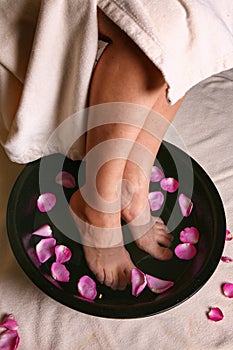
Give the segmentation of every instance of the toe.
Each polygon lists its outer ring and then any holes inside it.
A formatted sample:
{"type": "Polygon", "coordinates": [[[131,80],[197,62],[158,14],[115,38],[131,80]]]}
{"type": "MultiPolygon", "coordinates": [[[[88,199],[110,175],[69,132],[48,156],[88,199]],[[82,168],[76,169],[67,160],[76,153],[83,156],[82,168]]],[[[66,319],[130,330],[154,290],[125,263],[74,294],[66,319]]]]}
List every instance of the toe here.
{"type": "Polygon", "coordinates": [[[127,277],[124,271],[120,270],[122,271],[119,271],[118,276],[118,282],[117,289],[120,290],[125,290],[125,289],[127,286],[128,280],[127,282],[127,277]]]}
{"type": "Polygon", "coordinates": [[[104,282],[106,286],[111,287],[112,287],[113,284],[114,286],[114,280],[113,275],[111,270],[105,270],[105,275],[104,282]]]}
{"type": "Polygon", "coordinates": [[[156,249],[156,253],[155,257],[160,260],[170,260],[172,258],[173,254],[172,250],[168,249],[170,248],[163,247],[158,245],[158,248],[156,249]]]}

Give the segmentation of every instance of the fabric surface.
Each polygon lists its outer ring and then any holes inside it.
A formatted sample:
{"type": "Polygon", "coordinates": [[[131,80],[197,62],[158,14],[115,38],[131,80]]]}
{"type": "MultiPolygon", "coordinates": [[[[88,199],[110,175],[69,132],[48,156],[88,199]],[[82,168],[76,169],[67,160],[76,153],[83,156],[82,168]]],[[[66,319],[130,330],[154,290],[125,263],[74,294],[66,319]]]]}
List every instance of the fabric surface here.
{"type": "MultiPolygon", "coordinates": [[[[187,92],[195,84],[212,75],[232,67],[233,57],[233,2],[229,0],[218,1],[208,0],[156,0],[152,1],[144,0],[30,0],[1,0],[0,6],[0,141],[14,162],[26,163],[42,156],[44,146],[53,130],[74,113],[83,109],[86,105],[89,85],[96,57],[98,44],[97,21],[97,5],[123,30],[130,36],[162,72],[169,86],[168,97],[173,104],[187,92]]],[[[84,136],[72,148],[70,154],[73,158],[82,159],[85,149],[84,136]]],[[[86,116],[81,114],[76,126],[78,135],[86,127],[86,116]]],[[[49,152],[64,151],[61,140],[49,152]]]]}
{"type": "MultiPolygon", "coordinates": [[[[21,339],[19,350],[26,350],[36,349],[41,350],[86,350],[129,349],[136,350],[147,349],[170,350],[231,350],[233,341],[232,326],[233,321],[232,300],[228,299],[221,294],[221,285],[225,282],[233,282],[232,265],[221,262],[212,276],[199,292],[179,306],[164,313],[146,318],[131,320],[113,320],[89,316],[70,309],[58,303],[47,296],[31,283],[18,265],[10,249],[6,234],[5,219],[7,201],[9,193],[17,175],[22,170],[23,166],[11,163],[1,148],[0,157],[0,191],[1,195],[0,206],[0,255],[1,259],[0,270],[0,316],[9,312],[14,314],[20,326],[19,331],[21,339]],[[221,308],[225,316],[223,320],[217,323],[212,322],[207,319],[206,314],[210,306],[216,306],[221,308]]],[[[232,183],[233,175],[232,117],[233,105],[232,95],[233,87],[233,69],[207,79],[190,90],[175,119],[174,126],[184,141],[190,154],[200,163],[211,177],[218,189],[224,204],[228,228],[233,231],[233,187],[232,183]]],[[[225,244],[224,254],[233,257],[233,249],[232,240],[225,244]]],[[[166,139],[172,142],[172,132],[168,131],[166,139]]]]}

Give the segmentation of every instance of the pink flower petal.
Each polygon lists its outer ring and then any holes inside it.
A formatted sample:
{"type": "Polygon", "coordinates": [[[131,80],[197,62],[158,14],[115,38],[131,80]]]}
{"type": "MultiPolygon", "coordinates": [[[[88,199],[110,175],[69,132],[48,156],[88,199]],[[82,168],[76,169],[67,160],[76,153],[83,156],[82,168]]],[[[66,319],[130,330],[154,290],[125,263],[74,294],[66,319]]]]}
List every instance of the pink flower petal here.
{"type": "Polygon", "coordinates": [[[49,259],[49,258],[55,254],[55,251],[56,239],[52,238],[44,238],[46,239],[41,239],[41,240],[36,246],[36,253],[38,258],[41,263],[43,263],[49,259]]]}
{"type": "Polygon", "coordinates": [[[162,179],[164,178],[164,174],[162,170],[158,167],[157,166],[153,166],[152,169],[150,180],[152,182],[158,182],[162,179]]]}
{"type": "Polygon", "coordinates": [[[133,296],[137,296],[143,291],[147,284],[146,276],[142,271],[137,268],[133,268],[131,272],[132,293],[133,296]]]}
{"type": "Polygon", "coordinates": [[[190,199],[186,196],[184,194],[180,194],[178,200],[182,214],[183,216],[188,217],[190,215],[193,208],[193,204],[191,200],[192,199],[190,199]]]}
{"type": "Polygon", "coordinates": [[[62,171],[58,173],[55,179],[55,182],[60,185],[66,188],[74,188],[76,185],[75,179],[73,175],[68,172],[64,171],[62,171]]]}
{"type": "Polygon", "coordinates": [[[38,209],[42,212],[47,212],[51,210],[52,210],[56,203],[56,196],[52,193],[44,193],[39,196],[37,200],[37,205],[38,209]]]}
{"type": "Polygon", "coordinates": [[[207,314],[208,318],[211,320],[216,322],[222,320],[224,316],[221,310],[217,307],[212,307],[214,308],[210,308],[210,310],[207,314]]]}
{"type": "Polygon", "coordinates": [[[86,275],[85,275],[81,277],[77,285],[78,292],[80,293],[82,297],[89,300],[93,300],[96,298],[97,294],[96,285],[95,281],[88,276],[86,275]]]}
{"type": "Polygon", "coordinates": [[[17,331],[15,330],[6,330],[0,334],[0,349],[3,350],[16,350],[18,347],[18,343],[19,345],[20,338],[17,331]]]}
{"type": "Polygon", "coordinates": [[[190,243],[185,243],[177,245],[174,251],[177,257],[184,260],[191,260],[196,255],[197,251],[194,245],[190,243]]]}
{"type": "Polygon", "coordinates": [[[199,231],[194,227],[187,227],[182,231],[180,233],[180,240],[184,243],[189,243],[196,244],[198,242],[199,238],[199,231]]]}
{"type": "Polygon", "coordinates": [[[154,211],[158,210],[162,207],[164,200],[164,196],[162,192],[160,191],[153,191],[155,192],[150,192],[148,197],[149,199],[149,204],[152,211],[154,211]]]}
{"type": "Polygon", "coordinates": [[[233,239],[233,233],[232,233],[228,230],[226,230],[226,236],[225,240],[228,241],[229,241],[233,239]]]}
{"type": "Polygon", "coordinates": [[[168,192],[173,193],[173,192],[177,191],[177,190],[179,186],[179,184],[177,180],[171,177],[169,178],[165,178],[161,180],[160,185],[162,189],[168,192]]]}
{"type": "Polygon", "coordinates": [[[13,315],[11,314],[6,315],[3,319],[1,325],[0,323],[0,328],[3,328],[11,330],[17,330],[18,328],[18,324],[13,315]]]}
{"type": "Polygon", "coordinates": [[[67,247],[64,245],[57,245],[55,248],[56,262],[60,263],[64,263],[70,260],[72,255],[71,250],[67,247]]]}
{"type": "Polygon", "coordinates": [[[51,274],[53,278],[57,281],[62,282],[69,282],[70,274],[70,273],[64,265],[60,263],[56,262],[54,262],[51,267],[51,274]]]}
{"type": "Polygon", "coordinates": [[[228,263],[229,263],[233,262],[233,259],[230,257],[226,256],[222,256],[221,259],[221,261],[228,263]]]}
{"type": "Polygon", "coordinates": [[[35,231],[31,233],[33,234],[31,235],[36,235],[46,237],[52,237],[52,230],[50,226],[46,224],[42,226],[35,231]]]}
{"type": "Polygon", "coordinates": [[[150,290],[155,293],[159,294],[164,292],[170,288],[174,285],[174,282],[160,279],[150,275],[146,274],[146,276],[147,284],[150,290]]]}
{"type": "Polygon", "coordinates": [[[233,283],[225,283],[222,287],[223,294],[227,297],[229,298],[233,298],[233,283]]]}

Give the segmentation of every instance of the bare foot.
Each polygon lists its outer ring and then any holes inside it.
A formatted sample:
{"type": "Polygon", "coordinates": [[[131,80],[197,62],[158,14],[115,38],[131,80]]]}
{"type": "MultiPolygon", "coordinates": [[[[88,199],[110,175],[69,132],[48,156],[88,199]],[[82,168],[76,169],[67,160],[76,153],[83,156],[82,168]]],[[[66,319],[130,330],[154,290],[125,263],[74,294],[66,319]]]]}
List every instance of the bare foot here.
{"type": "Polygon", "coordinates": [[[155,218],[151,216],[148,198],[148,193],[149,183],[145,176],[140,174],[138,168],[135,164],[127,162],[124,174],[124,180],[122,188],[122,210],[121,214],[123,218],[128,224],[133,237],[138,247],[148,253],[155,258],[162,260],[168,260],[172,258],[173,253],[170,248],[172,244],[173,238],[172,234],[169,233],[163,221],[159,218],[155,218]],[[129,200],[131,197],[130,203],[126,204],[129,200]]]}
{"type": "Polygon", "coordinates": [[[81,194],[80,190],[79,190],[73,194],[70,201],[71,212],[82,236],[83,249],[87,263],[90,269],[95,275],[98,281],[110,287],[114,290],[124,290],[129,283],[130,283],[131,271],[134,267],[129,255],[123,244],[122,234],[120,220],[120,214],[108,214],[96,211],[86,204],[81,194]]]}

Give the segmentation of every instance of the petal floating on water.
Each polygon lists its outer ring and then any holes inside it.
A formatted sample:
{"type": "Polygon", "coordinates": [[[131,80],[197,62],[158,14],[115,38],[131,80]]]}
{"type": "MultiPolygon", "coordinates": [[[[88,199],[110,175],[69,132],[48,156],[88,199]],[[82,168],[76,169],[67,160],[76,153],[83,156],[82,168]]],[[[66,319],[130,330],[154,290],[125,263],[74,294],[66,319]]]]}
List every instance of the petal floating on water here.
{"type": "Polygon", "coordinates": [[[188,217],[190,215],[193,208],[193,204],[191,200],[192,199],[189,199],[186,195],[182,194],[180,194],[178,200],[179,204],[182,214],[184,217],[188,217]]]}
{"type": "Polygon", "coordinates": [[[88,276],[86,274],[79,279],[77,286],[78,291],[81,295],[83,297],[86,299],[90,300],[94,300],[96,298],[97,294],[96,284],[94,280],[88,276]]]}
{"type": "Polygon", "coordinates": [[[179,184],[177,180],[171,177],[167,178],[165,178],[161,180],[160,185],[162,189],[168,192],[172,193],[176,191],[177,191],[177,190],[179,186],[179,184]]]}
{"type": "Polygon", "coordinates": [[[146,276],[142,271],[137,268],[133,268],[131,272],[131,278],[132,290],[132,294],[133,296],[137,296],[143,291],[147,284],[146,276]]]}
{"type": "Polygon", "coordinates": [[[152,169],[150,180],[152,182],[157,182],[162,181],[160,180],[164,178],[164,174],[162,170],[158,167],[157,166],[153,166],[152,169]]]}
{"type": "Polygon", "coordinates": [[[36,253],[39,260],[42,263],[46,262],[49,258],[55,254],[55,251],[56,239],[52,238],[43,238],[45,239],[41,239],[41,240],[36,246],[36,253]]]}
{"type": "Polygon", "coordinates": [[[182,243],[177,245],[174,251],[177,257],[184,260],[190,260],[194,258],[197,253],[197,251],[194,245],[190,243],[182,243]]]}
{"type": "Polygon", "coordinates": [[[146,274],[146,276],[147,284],[150,290],[155,293],[159,294],[164,292],[170,288],[174,285],[174,282],[160,279],[150,275],[146,274]]]}
{"type": "Polygon", "coordinates": [[[54,262],[51,267],[51,274],[53,278],[57,281],[62,282],[69,282],[70,274],[70,273],[64,265],[60,263],[56,262],[54,262]]]}
{"type": "Polygon", "coordinates": [[[158,210],[162,207],[164,200],[164,196],[162,192],[160,191],[153,191],[155,192],[150,192],[148,198],[149,200],[149,204],[152,211],[154,211],[158,210]]]}
{"type": "Polygon", "coordinates": [[[187,227],[182,231],[180,233],[180,240],[184,243],[190,243],[195,244],[197,243],[199,239],[199,234],[200,236],[198,229],[194,227],[187,227]]]}
{"type": "Polygon", "coordinates": [[[64,245],[57,245],[55,248],[56,262],[60,263],[64,263],[70,260],[72,255],[71,250],[67,247],[64,245]]]}
{"type": "Polygon", "coordinates": [[[75,187],[76,186],[76,182],[74,176],[68,172],[66,171],[62,171],[58,173],[55,179],[55,182],[60,185],[66,188],[70,188],[70,189],[75,187]]]}
{"type": "Polygon", "coordinates": [[[42,212],[47,212],[51,210],[52,210],[56,203],[56,196],[52,193],[44,193],[40,195],[37,200],[37,205],[38,209],[42,212]]]}
{"type": "Polygon", "coordinates": [[[35,231],[31,233],[33,234],[31,235],[36,235],[46,237],[52,237],[52,231],[51,227],[47,224],[46,224],[42,226],[35,231]]]}

